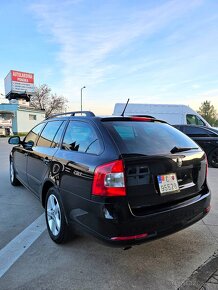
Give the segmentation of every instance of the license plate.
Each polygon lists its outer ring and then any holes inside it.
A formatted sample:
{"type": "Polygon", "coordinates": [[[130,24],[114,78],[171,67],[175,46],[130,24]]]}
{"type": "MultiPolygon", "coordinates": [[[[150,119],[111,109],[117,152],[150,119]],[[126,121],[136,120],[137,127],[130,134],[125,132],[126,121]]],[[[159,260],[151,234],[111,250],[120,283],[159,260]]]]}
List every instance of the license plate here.
{"type": "Polygon", "coordinates": [[[179,189],[177,178],[175,173],[170,173],[172,174],[162,175],[158,175],[157,178],[160,191],[161,195],[164,195],[181,191],[179,189]]]}

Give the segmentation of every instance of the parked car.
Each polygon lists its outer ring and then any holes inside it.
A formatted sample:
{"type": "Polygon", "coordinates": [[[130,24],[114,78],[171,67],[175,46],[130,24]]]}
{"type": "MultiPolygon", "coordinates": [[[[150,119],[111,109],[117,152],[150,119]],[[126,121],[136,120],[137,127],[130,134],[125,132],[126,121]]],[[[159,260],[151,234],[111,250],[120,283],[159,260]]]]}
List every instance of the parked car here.
{"type": "Polygon", "coordinates": [[[73,112],[52,117],[39,124],[30,131],[22,142],[18,136],[9,138],[9,144],[18,145],[13,147],[10,156],[10,180],[12,185],[17,186],[20,182],[33,192],[41,201],[44,208],[48,231],[52,240],[57,243],[64,243],[67,239],[71,228],[75,232],[81,230],[86,231],[103,241],[118,246],[126,246],[141,243],[170,234],[189,226],[204,217],[210,209],[210,193],[207,183],[207,164],[205,154],[192,140],[176,129],[164,122],[153,118],[139,117],[97,117],[91,112],[83,112],[84,116],[73,112]]]}
{"type": "Polygon", "coordinates": [[[205,152],[207,154],[209,165],[213,167],[218,168],[218,130],[214,128],[209,128],[204,126],[186,125],[177,125],[173,126],[175,127],[187,135],[191,138],[197,143],[198,143],[205,152]]]}
{"type": "Polygon", "coordinates": [[[9,136],[10,134],[10,128],[4,126],[0,126],[0,136],[9,136]]]}

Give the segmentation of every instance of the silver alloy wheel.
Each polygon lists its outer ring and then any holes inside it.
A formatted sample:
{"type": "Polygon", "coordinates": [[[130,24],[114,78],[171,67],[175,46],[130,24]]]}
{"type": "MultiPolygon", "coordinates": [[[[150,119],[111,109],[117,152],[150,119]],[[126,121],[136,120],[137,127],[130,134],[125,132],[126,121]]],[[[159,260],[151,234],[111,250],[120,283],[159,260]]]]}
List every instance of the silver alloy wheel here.
{"type": "Polygon", "coordinates": [[[11,160],[10,165],[10,174],[11,182],[15,181],[14,180],[14,170],[13,163],[11,160]]]}
{"type": "Polygon", "coordinates": [[[51,194],[48,198],[47,203],[47,220],[49,228],[53,235],[56,236],[60,233],[61,223],[61,215],[60,206],[58,201],[55,195],[51,194]]]}

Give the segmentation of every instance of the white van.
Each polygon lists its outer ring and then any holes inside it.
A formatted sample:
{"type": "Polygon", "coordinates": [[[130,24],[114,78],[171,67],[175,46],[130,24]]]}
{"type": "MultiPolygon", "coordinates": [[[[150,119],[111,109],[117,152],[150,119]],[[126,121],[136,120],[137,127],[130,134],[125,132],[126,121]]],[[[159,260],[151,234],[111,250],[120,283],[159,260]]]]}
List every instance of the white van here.
{"type": "MultiPolygon", "coordinates": [[[[192,124],[211,127],[209,123],[201,116],[195,111],[188,106],[184,105],[166,104],[133,104],[131,103],[127,105],[124,116],[133,115],[146,115],[154,117],[165,121],[172,125],[179,124],[192,124]]],[[[126,103],[116,103],[114,109],[113,115],[121,115],[125,107],[126,103]]]]}

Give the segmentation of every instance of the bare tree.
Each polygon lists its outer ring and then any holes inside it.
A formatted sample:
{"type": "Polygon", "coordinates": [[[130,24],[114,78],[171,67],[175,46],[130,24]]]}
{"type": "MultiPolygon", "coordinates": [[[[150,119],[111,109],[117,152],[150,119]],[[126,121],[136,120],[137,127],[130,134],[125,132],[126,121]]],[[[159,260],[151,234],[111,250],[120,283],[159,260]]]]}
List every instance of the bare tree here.
{"type": "Polygon", "coordinates": [[[58,96],[57,94],[53,94],[51,93],[51,89],[46,83],[35,88],[35,92],[34,96],[32,96],[30,101],[30,105],[36,109],[45,110],[45,113],[46,117],[47,117],[55,113],[59,113],[64,111],[66,107],[67,102],[68,102],[66,98],[62,96],[58,96]]]}

